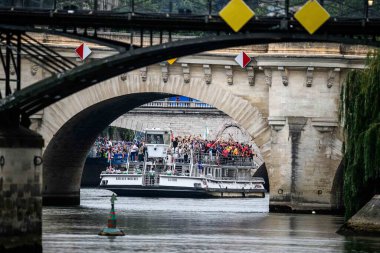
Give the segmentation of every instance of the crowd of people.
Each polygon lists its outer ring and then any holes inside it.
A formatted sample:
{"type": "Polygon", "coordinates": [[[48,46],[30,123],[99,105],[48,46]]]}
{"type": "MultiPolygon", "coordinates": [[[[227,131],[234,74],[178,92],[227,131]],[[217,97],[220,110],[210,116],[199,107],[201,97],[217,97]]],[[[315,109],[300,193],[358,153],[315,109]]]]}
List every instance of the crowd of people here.
{"type": "MultiPolygon", "coordinates": [[[[241,158],[245,160],[248,158],[251,162],[255,154],[252,145],[236,142],[232,140],[224,140],[220,138],[216,140],[211,140],[203,139],[199,136],[179,136],[171,138],[171,143],[168,152],[174,159],[179,159],[189,163],[190,156],[193,155],[194,162],[202,161],[203,162],[217,161],[218,162],[223,160],[241,158]]],[[[143,141],[136,141],[132,142],[128,141],[119,141],[111,140],[105,137],[98,137],[93,146],[90,156],[93,157],[102,157],[110,159],[116,155],[117,157],[126,158],[129,156],[129,161],[143,161],[147,150],[143,141]]]]}
{"type": "Polygon", "coordinates": [[[218,159],[241,158],[247,158],[252,159],[255,154],[253,150],[252,145],[240,143],[232,140],[224,140],[220,138],[216,140],[211,140],[203,139],[199,136],[185,136],[183,137],[179,136],[172,139],[172,154],[178,154],[178,157],[183,157],[185,161],[190,154],[192,152],[195,157],[199,159],[196,160],[202,159],[214,161],[218,159]]]}

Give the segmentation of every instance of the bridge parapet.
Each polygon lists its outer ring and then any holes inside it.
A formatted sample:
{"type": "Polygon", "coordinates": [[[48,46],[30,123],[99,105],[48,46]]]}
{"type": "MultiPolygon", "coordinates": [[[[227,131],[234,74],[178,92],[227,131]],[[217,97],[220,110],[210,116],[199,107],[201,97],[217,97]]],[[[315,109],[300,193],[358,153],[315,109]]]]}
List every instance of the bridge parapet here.
{"type": "MultiPolygon", "coordinates": [[[[106,13],[143,15],[146,14],[159,14],[167,16],[173,15],[182,16],[206,16],[210,18],[217,16],[219,12],[223,9],[227,2],[223,0],[194,0],[190,2],[185,2],[177,0],[142,0],[120,1],[116,0],[72,1],[68,2],[59,0],[49,1],[44,1],[43,0],[30,2],[20,1],[6,1],[1,3],[0,7],[12,9],[25,9],[54,11],[60,13],[75,14],[73,13],[91,14],[98,11],[104,15],[106,13]]],[[[339,1],[321,1],[321,5],[329,12],[332,17],[347,18],[376,18],[380,16],[379,11],[379,5],[375,2],[371,1],[348,1],[341,0],[339,1]]],[[[262,0],[256,1],[247,0],[246,4],[255,11],[257,17],[263,18],[266,17],[287,18],[293,15],[299,8],[303,6],[304,2],[300,1],[277,1],[275,2],[262,0]]]]}

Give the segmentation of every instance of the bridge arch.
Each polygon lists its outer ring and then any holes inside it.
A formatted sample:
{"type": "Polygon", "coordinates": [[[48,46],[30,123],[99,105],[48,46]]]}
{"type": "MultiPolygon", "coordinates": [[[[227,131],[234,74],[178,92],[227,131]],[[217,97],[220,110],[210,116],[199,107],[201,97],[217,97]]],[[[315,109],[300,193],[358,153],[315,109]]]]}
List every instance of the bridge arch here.
{"type": "Polygon", "coordinates": [[[59,203],[77,204],[79,200],[80,183],[83,167],[88,151],[101,130],[102,130],[122,114],[143,104],[159,99],[175,95],[180,95],[195,98],[211,105],[217,108],[233,118],[237,122],[252,136],[254,141],[261,149],[261,156],[270,157],[270,150],[264,148],[270,145],[270,128],[260,109],[242,97],[233,94],[224,89],[219,89],[213,85],[207,85],[201,77],[192,77],[189,84],[184,83],[182,76],[170,76],[168,82],[164,83],[160,77],[156,75],[148,76],[147,81],[142,81],[139,74],[132,72],[123,79],[119,77],[113,78],[81,91],[46,108],[44,112],[44,118],[38,132],[43,135],[47,145],[44,154],[44,204],[53,204],[53,200],[59,203]]]}

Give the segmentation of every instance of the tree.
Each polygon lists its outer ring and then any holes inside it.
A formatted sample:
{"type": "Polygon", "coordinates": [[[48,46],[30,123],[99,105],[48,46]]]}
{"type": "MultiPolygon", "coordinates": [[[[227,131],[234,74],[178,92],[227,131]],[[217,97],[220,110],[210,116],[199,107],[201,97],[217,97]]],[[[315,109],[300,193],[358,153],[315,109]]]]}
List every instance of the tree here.
{"type": "Polygon", "coordinates": [[[342,113],[342,118],[346,135],[345,140],[345,147],[344,162],[345,166],[344,179],[344,200],[346,211],[346,219],[350,218],[354,214],[376,194],[380,193],[380,51],[368,58],[368,68],[364,70],[357,70],[349,73],[347,80],[341,95],[342,99],[341,109],[342,113]]]}

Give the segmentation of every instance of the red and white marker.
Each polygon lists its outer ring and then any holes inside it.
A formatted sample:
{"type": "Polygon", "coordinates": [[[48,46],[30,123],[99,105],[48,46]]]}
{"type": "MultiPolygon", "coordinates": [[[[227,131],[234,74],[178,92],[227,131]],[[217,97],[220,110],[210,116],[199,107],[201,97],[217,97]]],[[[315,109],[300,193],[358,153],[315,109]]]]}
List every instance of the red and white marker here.
{"type": "Polygon", "coordinates": [[[235,59],[236,62],[243,68],[244,68],[248,65],[251,60],[251,59],[245,52],[241,52],[235,59]]]}
{"type": "Polygon", "coordinates": [[[92,52],[88,46],[84,43],[82,43],[79,47],[75,49],[76,54],[82,59],[80,60],[83,60],[87,58],[91,53],[92,52]]]}

